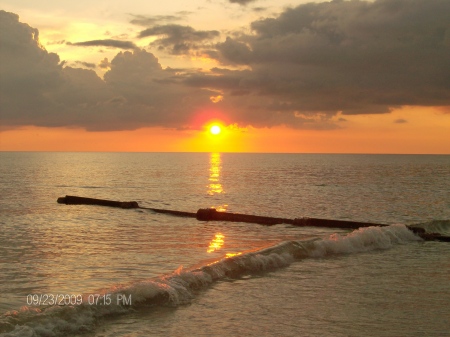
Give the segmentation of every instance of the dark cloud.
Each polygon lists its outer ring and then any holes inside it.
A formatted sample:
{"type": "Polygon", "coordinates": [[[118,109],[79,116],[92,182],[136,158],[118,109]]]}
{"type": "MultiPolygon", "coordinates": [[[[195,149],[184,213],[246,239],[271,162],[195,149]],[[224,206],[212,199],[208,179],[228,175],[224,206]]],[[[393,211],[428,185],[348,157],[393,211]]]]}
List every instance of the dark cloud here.
{"type": "Polygon", "coordinates": [[[254,56],[250,46],[246,43],[227,37],[225,42],[221,43],[216,46],[218,52],[220,52],[219,60],[225,64],[231,63],[232,64],[236,64],[247,65],[253,62],[254,56]]]}
{"type": "Polygon", "coordinates": [[[82,61],[77,61],[75,62],[78,66],[79,65],[83,66],[87,68],[94,69],[96,68],[96,64],[82,61]]]}
{"type": "Polygon", "coordinates": [[[39,42],[39,34],[38,30],[18,21],[18,15],[0,10],[0,102],[2,125],[18,125],[39,123],[54,106],[48,103],[46,94],[55,90],[63,83],[62,68],[58,55],[46,51],[39,42]]]}
{"type": "Polygon", "coordinates": [[[263,87],[267,78],[254,78],[252,70],[231,70],[218,68],[214,68],[207,74],[202,73],[190,74],[183,79],[183,83],[188,86],[200,89],[220,92],[224,98],[221,102],[217,104],[220,108],[226,111],[230,120],[241,125],[252,125],[256,127],[270,127],[280,125],[288,125],[295,128],[314,129],[328,129],[337,127],[330,121],[333,116],[315,112],[301,111],[297,102],[290,100],[284,99],[282,95],[259,93],[254,89],[263,87]]]}
{"type": "Polygon", "coordinates": [[[102,40],[93,40],[81,42],[71,43],[72,42],[67,42],[68,45],[79,46],[97,46],[112,47],[122,49],[134,49],[138,47],[132,42],[128,41],[123,41],[111,39],[104,39],[102,40]]]}
{"type": "Polygon", "coordinates": [[[242,5],[246,5],[252,2],[258,1],[256,0],[227,0],[231,3],[236,3],[242,5]]]}
{"type": "Polygon", "coordinates": [[[158,24],[162,22],[170,22],[179,21],[185,18],[189,13],[190,12],[179,12],[179,15],[160,15],[152,16],[136,15],[130,14],[134,18],[129,22],[133,24],[147,27],[152,26],[158,24]]]}
{"type": "Polygon", "coordinates": [[[331,115],[341,110],[344,114],[356,114],[389,112],[391,108],[403,105],[422,105],[437,106],[450,104],[450,61],[450,2],[446,0],[379,0],[374,2],[356,1],[336,1],[320,3],[312,3],[285,10],[279,17],[258,20],[251,24],[254,34],[231,38],[217,45],[218,54],[216,58],[224,64],[245,65],[251,67],[252,71],[243,74],[240,83],[253,93],[260,96],[271,96],[281,101],[287,101],[297,110],[303,112],[324,112],[331,115]]]}
{"type": "MultiPolygon", "coordinates": [[[[68,67],[56,54],[48,52],[39,44],[39,31],[20,21],[17,15],[0,11],[0,123],[4,128],[23,125],[83,127],[89,130],[120,130],[151,126],[182,128],[191,127],[195,115],[202,111],[220,111],[233,123],[263,127],[286,125],[297,128],[328,129],[343,125],[345,114],[385,113],[398,106],[450,106],[450,2],[446,0],[377,0],[373,2],[337,1],[312,3],[285,10],[276,17],[258,20],[251,24],[252,34],[233,34],[217,44],[218,31],[197,31],[191,27],[171,24],[155,26],[142,31],[138,37],[157,36],[154,45],[173,54],[201,53],[217,60],[223,65],[206,72],[196,69],[164,69],[153,54],[135,47],[128,51],[121,51],[111,60],[103,59],[97,67],[108,70],[102,79],[93,70],[68,67]]],[[[98,40],[81,42],[104,46],[104,41],[127,42],[118,40],[98,40]]]]}
{"type": "Polygon", "coordinates": [[[193,114],[200,106],[204,108],[212,105],[209,98],[212,94],[207,90],[201,90],[180,84],[175,71],[163,69],[154,55],[143,50],[137,49],[118,53],[110,62],[106,58],[101,62],[101,66],[110,68],[102,80],[93,70],[69,67],[59,62],[58,55],[48,52],[40,45],[37,30],[18,21],[18,15],[0,11],[0,99],[1,112],[0,123],[5,128],[11,128],[23,125],[81,127],[90,130],[117,130],[134,129],[146,126],[187,127],[193,114]]]}
{"type": "Polygon", "coordinates": [[[176,55],[183,54],[187,54],[192,50],[198,49],[204,42],[217,38],[220,34],[217,30],[203,31],[196,30],[189,26],[185,26],[173,24],[169,24],[167,25],[160,25],[141,31],[139,35],[140,38],[151,36],[161,36],[159,39],[152,43],[152,45],[156,45],[161,49],[167,49],[172,54],[176,55]]]}

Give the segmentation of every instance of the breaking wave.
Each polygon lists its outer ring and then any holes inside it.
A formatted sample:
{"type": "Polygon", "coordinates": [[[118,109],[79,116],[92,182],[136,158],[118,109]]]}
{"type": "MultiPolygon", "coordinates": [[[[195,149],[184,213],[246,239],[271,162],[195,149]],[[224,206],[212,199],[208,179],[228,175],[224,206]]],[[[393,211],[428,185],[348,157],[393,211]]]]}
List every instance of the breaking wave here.
{"type": "MultiPolygon", "coordinates": [[[[25,306],[18,310],[5,313],[0,319],[0,337],[21,336],[60,336],[82,334],[94,330],[102,319],[119,315],[145,307],[162,305],[169,306],[177,306],[188,303],[195,297],[198,292],[207,289],[212,283],[222,280],[242,277],[246,275],[270,271],[285,267],[297,260],[308,258],[317,258],[387,249],[399,244],[403,244],[422,240],[403,225],[391,225],[386,227],[371,227],[358,229],[346,235],[334,234],[325,239],[316,239],[304,241],[287,241],[261,250],[249,252],[219,260],[194,269],[185,269],[181,267],[172,273],[155,278],[126,285],[116,285],[99,293],[103,295],[98,304],[93,303],[94,294],[84,294],[80,305],[70,305],[41,307],[25,306]],[[107,305],[100,305],[105,303],[104,298],[109,298],[107,305]]],[[[434,225],[449,228],[449,222],[434,225]]]]}
{"type": "Polygon", "coordinates": [[[443,235],[450,235],[450,220],[433,220],[428,222],[420,224],[420,227],[424,228],[428,233],[437,233],[443,235]]]}

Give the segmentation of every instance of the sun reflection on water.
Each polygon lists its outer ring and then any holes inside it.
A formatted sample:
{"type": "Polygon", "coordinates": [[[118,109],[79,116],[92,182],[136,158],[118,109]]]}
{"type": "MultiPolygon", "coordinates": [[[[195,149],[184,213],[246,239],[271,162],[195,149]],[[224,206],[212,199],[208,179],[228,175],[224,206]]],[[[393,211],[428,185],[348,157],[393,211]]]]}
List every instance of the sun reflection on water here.
{"type": "Polygon", "coordinates": [[[209,244],[209,246],[207,250],[207,253],[210,253],[215,251],[221,249],[224,244],[224,240],[225,236],[223,234],[219,233],[217,233],[213,239],[209,244]]]}
{"type": "MultiPolygon", "coordinates": [[[[211,253],[219,250],[223,248],[225,241],[225,236],[221,233],[217,233],[214,237],[209,244],[207,251],[207,253],[211,253]]],[[[231,253],[231,252],[225,254],[225,258],[231,258],[242,254],[242,252],[231,253]]]]}
{"type": "Polygon", "coordinates": [[[221,160],[221,154],[219,153],[211,153],[210,156],[209,180],[208,190],[207,193],[210,195],[219,194],[224,192],[222,185],[220,182],[221,160]]]}
{"type": "Polygon", "coordinates": [[[240,252],[236,253],[228,253],[226,254],[226,258],[229,258],[243,254],[240,252]]]}

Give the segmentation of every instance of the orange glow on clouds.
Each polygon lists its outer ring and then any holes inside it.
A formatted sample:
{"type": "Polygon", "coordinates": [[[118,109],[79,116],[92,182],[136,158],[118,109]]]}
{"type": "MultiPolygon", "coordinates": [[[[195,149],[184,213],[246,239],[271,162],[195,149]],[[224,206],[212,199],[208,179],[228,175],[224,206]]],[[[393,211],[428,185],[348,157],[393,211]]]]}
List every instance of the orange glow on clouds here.
{"type": "Polygon", "coordinates": [[[224,125],[228,125],[233,123],[229,118],[226,113],[225,113],[219,109],[205,109],[196,113],[191,120],[189,124],[193,129],[200,130],[213,124],[224,125]]]}

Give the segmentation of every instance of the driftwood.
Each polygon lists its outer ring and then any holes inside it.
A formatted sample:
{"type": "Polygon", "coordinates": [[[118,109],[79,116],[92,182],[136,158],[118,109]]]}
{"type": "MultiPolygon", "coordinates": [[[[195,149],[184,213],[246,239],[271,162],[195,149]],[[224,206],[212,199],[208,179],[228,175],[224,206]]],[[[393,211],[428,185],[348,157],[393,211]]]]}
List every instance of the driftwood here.
{"type": "Polygon", "coordinates": [[[249,215],[236,213],[220,212],[212,208],[207,209],[199,209],[197,212],[197,220],[204,221],[209,221],[213,220],[218,221],[244,222],[249,223],[254,223],[266,225],[285,224],[289,224],[300,227],[317,227],[340,228],[344,228],[355,229],[363,227],[380,226],[388,226],[384,224],[379,224],[362,222],[358,222],[342,220],[333,220],[313,218],[298,218],[292,219],[272,217],[249,215]]]}
{"type": "Polygon", "coordinates": [[[66,197],[61,197],[57,199],[57,202],[62,204],[77,205],[83,204],[86,205],[96,205],[113,207],[122,208],[138,208],[140,207],[137,202],[133,201],[129,202],[124,202],[116,201],[101,199],[81,197],[75,196],[71,196],[67,195],[66,197]]]}
{"type": "MultiPolygon", "coordinates": [[[[150,210],[154,212],[159,213],[182,217],[188,217],[195,218],[200,221],[218,221],[239,222],[260,224],[269,226],[279,224],[289,224],[300,227],[322,227],[333,228],[356,229],[363,227],[380,226],[389,226],[386,224],[382,224],[341,220],[336,220],[313,218],[297,218],[293,219],[273,217],[251,215],[227,212],[218,212],[215,208],[199,209],[196,213],[153,208],[142,207],[135,201],[124,202],[101,199],[72,196],[58,197],[57,202],[62,204],[75,205],[94,205],[105,206],[129,209],[136,208],[150,210]]],[[[444,236],[438,233],[427,233],[424,228],[416,226],[408,226],[406,227],[425,240],[432,241],[439,241],[450,242],[450,237],[444,236]]]]}
{"type": "Polygon", "coordinates": [[[223,221],[238,222],[253,223],[265,225],[272,225],[285,223],[288,224],[293,224],[294,220],[290,219],[273,217],[260,216],[250,215],[235,213],[223,212],[219,212],[213,208],[206,209],[199,209],[196,214],[197,220],[202,221],[223,221]]]}
{"type": "Polygon", "coordinates": [[[123,202],[119,201],[115,201],[103,199],[90,198],[74,196],[66,195],[65,197],[61,197],[57,199],[57,203],[72,205],[93,205],[106,206],[120,208],[127,208],[125,209],[134,208],[147,209],[159,213],[169,214],[171,215],[185,217],[196,217],[196,213],[169,210],[152,208],[142,207],[135,201],[123,202]]]}

